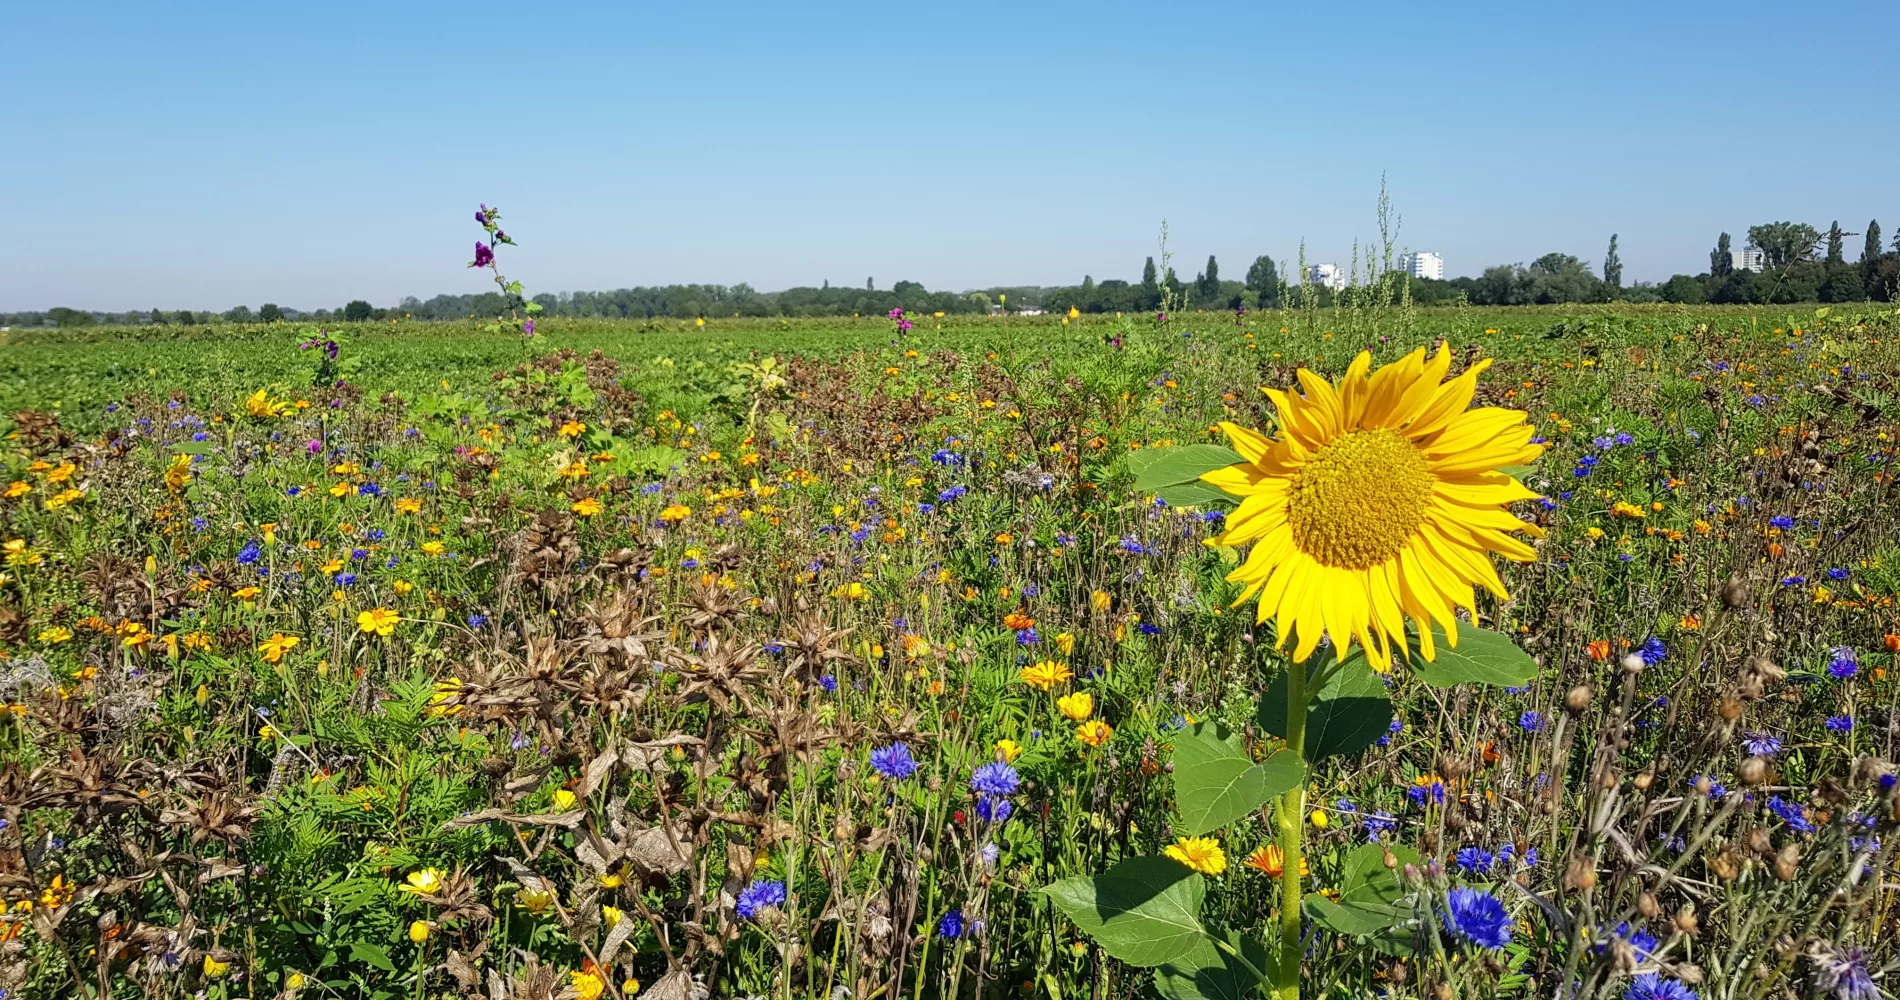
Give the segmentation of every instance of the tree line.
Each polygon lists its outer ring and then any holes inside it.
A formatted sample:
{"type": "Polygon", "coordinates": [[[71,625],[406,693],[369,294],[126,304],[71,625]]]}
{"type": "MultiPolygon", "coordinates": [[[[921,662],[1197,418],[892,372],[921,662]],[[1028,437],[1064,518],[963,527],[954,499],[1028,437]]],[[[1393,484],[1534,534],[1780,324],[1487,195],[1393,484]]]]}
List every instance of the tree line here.
{"type": "MultiPolygon", "coordinates": [[[[1419,305],[1461,302],[1489,306],[1607,302],[1643,302],[1763,304],[1814,302],[1894,301],[1900,294],[1900,235],[1884,244],[1878,220],[1871,220],[1861,234],[1847,232],[1835,221],[1825,233],[1808,224],[1781,221],[1751,226],[1739,252],[1730,233],[1721,233],[1711,251],[1708,271],[1624,287],[1617,235],[1612,235],[1599,273],[1577,256],[1552,252],[1526,264],[1498,264],[1476,275],[1443,280],[1372,274],[1371,280],[1401,280],[1406,294],[1419,305]],[[1848,239],[1858,236],[1862,245],[1855,260],[1846,257],[1848,239]]],[[[706,316],[809,317],[883,315],[896,307],[913,314],[961,315],[1074,308],[1087,313],[1153,312],[1172,301],[1179,308],[1260,309],[1288,305],[1289,295],[1309,290],[1319,306],[1331,305],[1335,294],[1330,288],[1304,290],[1268,255],[1256,256],[1240,281],[1223,280],[1216,257],[1210,254],[1204,267],[1186,282],[1148,256],[1137,281],[1085,277],[1077,286],[1000,286],[962,292],[934,291],[907,279],[882,290],[868,277],[863,288],[829,283],[760,293],[749,285],[683,284],[535,295],[533,299],[550,316],[683,320],[706,316]]],[[[66,308],[0,314],[0,326],[195,325],[297,321],[448,320],[495,316],[508,306],[499,292],[403,298],[396,306],[378,307],[360,298],[337,308],[301,311],[266,302],[255,310],[241,304],[221,313],[156,309],[117,313],[66,308]]]]}

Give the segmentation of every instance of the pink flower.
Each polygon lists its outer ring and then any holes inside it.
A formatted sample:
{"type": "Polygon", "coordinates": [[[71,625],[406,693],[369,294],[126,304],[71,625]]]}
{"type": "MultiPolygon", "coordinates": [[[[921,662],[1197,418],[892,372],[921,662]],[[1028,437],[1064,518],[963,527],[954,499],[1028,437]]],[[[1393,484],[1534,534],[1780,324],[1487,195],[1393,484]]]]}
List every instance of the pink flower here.
{"type": "Polygon", "coordinates": [[[310,439],[305,446],[307,452],[312,455],[319,454],[322,449],[322,445],[320,441],[316,439],[310,439]]]}
{"type": "Polygon", "coordinates": [[[470,266],[475,267],[486,267],[491,265],[495,259],[491,248],[485,243],[477,241],[475,245],[475,255],[474,260],[470,266]]]}

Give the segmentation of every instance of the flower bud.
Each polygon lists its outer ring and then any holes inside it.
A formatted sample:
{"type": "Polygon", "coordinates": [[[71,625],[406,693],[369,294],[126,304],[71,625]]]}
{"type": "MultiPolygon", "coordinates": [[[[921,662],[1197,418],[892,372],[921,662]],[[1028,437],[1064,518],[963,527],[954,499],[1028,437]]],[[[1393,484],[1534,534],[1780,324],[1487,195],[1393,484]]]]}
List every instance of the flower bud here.
{"type": "Polygon", "coordinates": [[[1769,762],[1761,756],[1754,756],[1743,761],[1738,770],[1738,774],[1743,784],[1752,786],[1762,784],[1767,780],[1769,771],[1769,762]]]}
{"type": "Polygon", "coordinates": [[[1598,878],[1591,861],[1582,857],[1572,857],[1566,866],[1565,881],[1570,888],[1588,892],[1596,886],[1598,878]]]}
{"type": "Polygon", "coordinates": [[[1632,653],[1625,656],[1621,661],[1621,666],[1624,671],[1633,674],[1641,673],[1647,665],[1639,654],[1632,653]]]}
{"type": "Polygon", "coordinates": [[[421,944],[427,941],[430,936],[431,930],[429,922],[421,920],[417,920],[412,922],[408,930],[408,936],[411,941],[417,944],[421,944]]]}
{"type": "Polygon", "coordinates": [[[1660,906],[1653,894],[1645,890],[1639,894],[1637,905],[1638,910],[1645,918],[1654,919],[1660,912],[1660,906]]]}
{"type": "Polygon", "coordinates": [[[1569,691],[1564,702],[1565,709],[1574,715],[1580,714],[1588,708],[1592,700],[1593,693],[1588,685],[1578,685],[1569,691]]]}
{"type": "Polygon", "coordinates": [[[1782,848],[1775,858],[1773,867],[1776,877],[1783,881],[1792,881],[1797,873],[1800,856],[1798,847],[1791,843],[1782,848]]]}

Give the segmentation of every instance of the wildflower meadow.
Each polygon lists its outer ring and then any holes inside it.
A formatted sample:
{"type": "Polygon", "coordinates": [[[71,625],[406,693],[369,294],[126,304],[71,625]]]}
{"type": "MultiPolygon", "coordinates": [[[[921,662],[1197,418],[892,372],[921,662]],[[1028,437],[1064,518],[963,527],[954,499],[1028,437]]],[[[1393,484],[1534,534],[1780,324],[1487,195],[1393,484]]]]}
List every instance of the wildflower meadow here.
{"type": "Polygon", "coordinates": [[[11,997],[712,998],[1529,997],[1877,999],[1899,965],[1895,743],[1900,731],[1900,524],[1895,491],[1900,315],[1887,306],[1416,308],[1387,280],[1319,307],[1023,317],[913,313],[819,319],[604,320],[545,316],[504,273],[516,247],[484,205],[475,257],[508,302],[500,315],[467,321],[14,331],[0,345],[0,543],[0,990],[11,997]]]}

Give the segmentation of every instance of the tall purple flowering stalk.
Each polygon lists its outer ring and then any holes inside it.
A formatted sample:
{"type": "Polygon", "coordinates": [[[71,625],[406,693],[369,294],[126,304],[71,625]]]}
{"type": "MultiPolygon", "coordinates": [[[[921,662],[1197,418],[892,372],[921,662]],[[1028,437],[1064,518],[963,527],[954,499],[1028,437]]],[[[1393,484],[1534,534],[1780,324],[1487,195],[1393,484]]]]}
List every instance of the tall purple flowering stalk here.
{"type": "Polygon", "coordinates": [[[501,290],[506,301],[510,321],[517,324],[525,338],[536,336],[533,314],[543,310],[541,304],[526,300],[520,281],[507,280],[499,271],[496,248],[503,244],[512,246],[517,245],[500,226],[501,216],[498,209],[482,203],[475,215],[476,222],[483,227],[486,237],[476,241],[473,260],[467,265],[472,268],[484,268],[490,271],[494,281],[501,290]]]}

